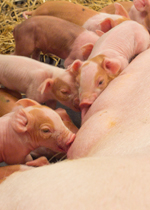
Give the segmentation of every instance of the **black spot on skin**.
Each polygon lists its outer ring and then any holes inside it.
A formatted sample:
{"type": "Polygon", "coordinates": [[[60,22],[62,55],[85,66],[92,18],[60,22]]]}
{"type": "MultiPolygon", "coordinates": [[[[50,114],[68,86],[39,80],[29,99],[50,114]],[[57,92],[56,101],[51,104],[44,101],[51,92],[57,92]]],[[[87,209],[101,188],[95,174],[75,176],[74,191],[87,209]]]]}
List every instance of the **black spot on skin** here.
{"type": "Polygon", "coordinates": [[[10,102],[9,98],[8,100],[7,98],[6,102],[10,102]]]}
{"type": "Polygon", "coordinates": [[[84,7],[83,9],[82,7],[82,11],[85,11],[84,7]]]}

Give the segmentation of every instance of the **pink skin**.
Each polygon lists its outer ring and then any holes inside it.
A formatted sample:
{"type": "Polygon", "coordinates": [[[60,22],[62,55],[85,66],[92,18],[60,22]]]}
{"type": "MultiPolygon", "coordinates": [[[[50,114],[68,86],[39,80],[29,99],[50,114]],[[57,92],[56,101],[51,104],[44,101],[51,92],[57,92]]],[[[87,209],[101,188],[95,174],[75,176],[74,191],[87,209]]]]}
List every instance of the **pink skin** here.
{"type": "Polygon", "coordinates": [[[108,5],[110,6],[104,7],[101,11],[101,12],[113,14],[117,14],[116,9],[118,8],[116,7],[121,7],[126,10],[128,14],[130,19],[135,21],[145,26],[150,33],[150,1],[148,0],[133,0],[133,2],[120,2],[112,4],[108,5]]]}
{"type": "Polygon", "coordinates": [[[149,118],[150,108],[149,104],[150,100],[150,91],[149,87],[150,79],[150,58],[150,49],[148,49],[141,53],[135,58],[132,61],[124,70],[121,74],[116,77],[94,102],[91,106],[86,114],[82,120],[82,125],[77,134],[75,140],[68,151],[68,158],[74,159],[75,158],[79,158],[87,156],[107,156],[118,155],[143,154],[149,154],[149,139],[150,131],[149,127],[150,123],[149,118]]]}
{"type": "Polygon", "coordinates": [[[49,53],[53,54],[63,59],[67,59],[65,63],[65,67],[69,65],[76,59],[80,58],[78,59],[84,60],[88,57],[95,43],[99,37],[96,33],[87,30],[82,27],[68,21],[58,18],[50,16],[35,16],[23,22],[15,27],[14,30],[15,48],[14,55],[31,56],[35,59],[39,59],[40,52],[43,52],[44,54],[49,53]],[[83,52],[86,51],[86,54],[83,52]],[[88,49],[88,54],[87,52],[88,49]]]}
{"type": "Polygon", "coordinates": [[[120,23],[130,18],[127,12],[122,6],[115,4],[115,14],[101,13],[98,14],[90,18],[84,23],[83,27],[87,29],[88,30],[95,31],[100,30],[104,32],[106,32],[120,23]],[[108,19],[112,21],[112,23],[107,25],[105,21],[108,19]],[[106,24],[102,24],[104,21],[105,23],[106,24]]]}
{"type": "MultiPolygon", "coordinates": [[[[18,107],[13,111],[7,114],[0,118],[1,127],[0,130],[1,137],[0,142],[0,162],[5,162],[8,164],[24,163],[33,159],[28,154],[33,150],[39,147],[43,146],[48,148],[56,152],[59,151],[67,152],[67,151],[71,144],[74,140],[75,134],[73,133],[65,126],[60,117],[55,111],[47,107],[39,105],[32,105],[34,106],[29,106],[25,108],[18,107]]],[[[20,102],[21,104],[21,100],[25,100],[21,98],[20,102]]],[[[34,103],[37,104],[37,102],[34,103]]]]}
{"type": "Polygon", "coordinates": [[[134,5],[132,6],[130,12],[129,10],[129,15],[131,19],[136,21],[145,26],[150,33],[150,1],[148,0],[133,0],[134,5]]]}
{"type": "Polygon", "coordinates": [[[50,65],[28,58],[22,56],[4,55],[0,55],[1,70],[0,71],[0,83],[6,87],[12,90],[19,91],[17,92],[25,93],[28,98],[35,100],[40,103],[47,103],[51,104],[51,101],[56,100],[65,105],[76,111],[80,111],[79,110],[78,90],[75,84],[75,76],[67,70],[50,65]]]}
{"type": "Polygon", "coordinates": [[[70,71],[76,72],[76,78],[79,88],[79,97],[80,103],[79,105],[81,109],[82,113],[82,119],[90,106],[100,94],[107,86],[112,79],[113,79],[121,72],[125,69],[133,57],[145,50],[149,47],[149,34],[147,30],[140,24],[134,21],[130,21],[126,21],[120,24],[103,35],[99,39],[96,43],[87,61],[83,62],[77,60],[69,67],[70,71]],[[128,42],[125,41],[128,40],[128,42]]]}

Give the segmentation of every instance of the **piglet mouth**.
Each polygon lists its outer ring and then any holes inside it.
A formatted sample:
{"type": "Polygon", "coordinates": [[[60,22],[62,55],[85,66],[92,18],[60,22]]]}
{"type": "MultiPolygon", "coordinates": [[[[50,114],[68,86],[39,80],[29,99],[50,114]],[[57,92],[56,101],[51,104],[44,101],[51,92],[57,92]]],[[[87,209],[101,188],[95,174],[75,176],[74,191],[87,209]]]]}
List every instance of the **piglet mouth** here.
{"type": "Polygon", "coordinates": [[[83,120],[84,117],[88,111],[91,105],[87,105],[89,106],[83,106],[85,107],[81,108],[81,119],[83,120]]]}
{"type": "Polygon", "coordinates": [[[63,152],[67,153],[68,150],[75,139],[76,135],[77,134],[71,133],[73,134],[70,134],[69,140],[65,143],[62,145],[58,145],[59,150],[62,152],[63,152]]]}

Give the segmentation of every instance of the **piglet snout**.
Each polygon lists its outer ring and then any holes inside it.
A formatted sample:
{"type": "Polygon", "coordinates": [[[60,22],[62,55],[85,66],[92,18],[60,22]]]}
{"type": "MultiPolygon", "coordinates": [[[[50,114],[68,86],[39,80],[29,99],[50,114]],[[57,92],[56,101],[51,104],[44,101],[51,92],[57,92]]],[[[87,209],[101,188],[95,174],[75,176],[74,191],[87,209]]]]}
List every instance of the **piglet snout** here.
{"type": "Polygon", "coordinates": [[[76,136],[76,134],[72,133],[70,136],[69,141],[66,142],[66,145],[69,146],[72,144],[76,136]]]}
{"type": "Polygon", "coordinates": [[[70,133],[68,137],[66,142],[63,143],[63,145],[59,145],[59,149],[60,148],[65,152],[67,152],[74,140],[76,136],[76,134],[72,133],[70,133]]]}

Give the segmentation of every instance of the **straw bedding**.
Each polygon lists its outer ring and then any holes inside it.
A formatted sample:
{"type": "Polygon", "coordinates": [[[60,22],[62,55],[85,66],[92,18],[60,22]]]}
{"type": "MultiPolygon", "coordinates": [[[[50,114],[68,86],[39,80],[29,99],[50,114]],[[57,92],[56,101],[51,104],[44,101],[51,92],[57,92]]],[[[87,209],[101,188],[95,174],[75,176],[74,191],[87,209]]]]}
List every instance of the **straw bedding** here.
{"type": "MultiPolygon", "coordinates": [[[[26,10],[30,11],[34,10],[43,3],[47,1],[48,0],[0,0],[0,53],[3,54],[9,54],[14,51],[14,47],[15,45],[13,37],[13,30],[15,26],[23,21],[25,20],[22,16],[23,11],[27,11],[26,10]]],[[[102,8],[114,2],[113,0],[68,0],[71,2],[84,5],[97,11],[98,11],[102,8]]],[[[124,0],[117,0],[117,2],[122,1],[124,0]]],[[[55,60],[57,58],[53,57],[51,57],[55,60]]],[[[129,0],[125,0],[123,1],[127,1],[129,0]]]]}

